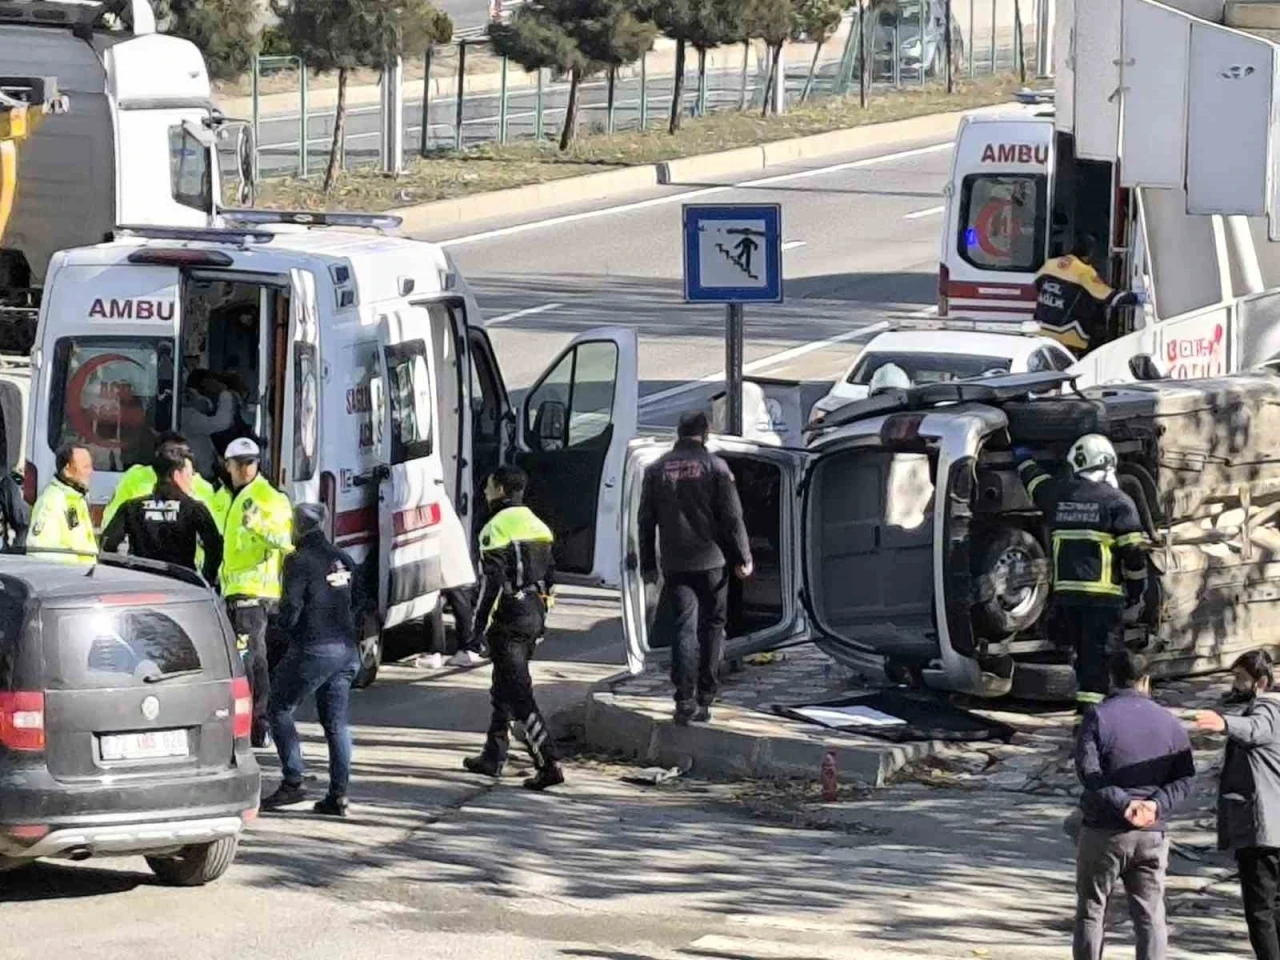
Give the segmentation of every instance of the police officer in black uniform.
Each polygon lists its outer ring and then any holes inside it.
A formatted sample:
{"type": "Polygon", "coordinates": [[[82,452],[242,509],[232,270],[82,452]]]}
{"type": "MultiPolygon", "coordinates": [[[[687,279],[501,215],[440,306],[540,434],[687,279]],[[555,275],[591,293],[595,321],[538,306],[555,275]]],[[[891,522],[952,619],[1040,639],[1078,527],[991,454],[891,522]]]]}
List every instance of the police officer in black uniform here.
{"type": "Polygon", "coordinates": [[[1077,682],[1077,711],[1082,713],[1108,695],[1110,647],[1122,638],[1124,622],[1139,617],[1146,586],[1146,537],[1134,499],[1119,489],[1116,478],[1117,454],[1106,436],[1090,434],[1077,439],[1066,459],[1072,475],[1059,480],[1040,468],[1025,450],[1015,451],[1019,474],[1032,498],[1050,524],[1054,562],[1054,593],[1056,609],[1050,623],[1059,644],[1074,651],[1077,682]]]}
{"type": "Polygon", "coordinates": [[[101,547],[104,552],[115,552],[127,538],[131,555],[196,570],[197,543],[204,550],[203,575],[211,584],[215,581],[223,557],[223,538],[208,508],[194,497],[194,463],[190,449],[182,443],[165,442],[157,449],[153,463],[158,483],[151,494],[126,502],[112,518],[103,536],[101,547]]]}
{"type": "Polygon", "coordinates": [[[536,703],[528,663],[543,632],[554,576],[553,533],[523,502],[528,477],[516,466],[503,466],[488,478],[485,492],[490,508],[490,519],[480,533],[481,568],[480,597],[476,610],[477,632],[484,627],[493,667],[491,687],[492,717],[482,755],[464,760],[464,767],[470,772],[495,777],[500,776],[508,754],[510,722],[518,721],[524,725],[527,746],[538,773],[524,782],[525,788],[538,792],[563,783],[564,775],[557,760],[547,724],[536,703]]]}
{"type": "Polygon", "coordinates": [[[641,570],[646,582],[658,579],[658,561],[655,539],[660,535],[662,586],[655,629],[672,631],[672,677],[675,688],[675,723],[706,722],[719,689],[719,670],[723,652],[727,614],[729,565],[743,580],[752,574],[753,564],[740,500],[729,465],[705,448],[710,425],[704,412],[691,412],[681,417],[675,448],[648,468],[644,477],[639,513],[641,570]]]}

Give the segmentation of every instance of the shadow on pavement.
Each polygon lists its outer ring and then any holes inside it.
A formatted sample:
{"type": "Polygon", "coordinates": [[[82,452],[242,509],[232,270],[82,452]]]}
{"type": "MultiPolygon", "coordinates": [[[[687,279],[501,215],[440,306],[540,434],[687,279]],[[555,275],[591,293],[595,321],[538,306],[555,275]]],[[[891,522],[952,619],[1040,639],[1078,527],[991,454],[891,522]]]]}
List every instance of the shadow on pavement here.
{"type": "Polygon", "coordinates": [[[158,882],[150,874],[93,866],[74,866],[45,861],[41,861],[26,867],[0,873],[0,903],[30,902],[104,896],[124,893],[145,885],[154,885],[158,882]]]}

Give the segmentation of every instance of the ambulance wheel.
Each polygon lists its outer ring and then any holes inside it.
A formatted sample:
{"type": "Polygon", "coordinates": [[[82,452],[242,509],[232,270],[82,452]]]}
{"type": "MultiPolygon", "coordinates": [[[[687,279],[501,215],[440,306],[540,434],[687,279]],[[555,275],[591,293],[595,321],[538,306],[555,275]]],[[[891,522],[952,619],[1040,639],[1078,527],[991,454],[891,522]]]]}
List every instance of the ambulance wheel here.
{"type": "Polygon", "coordinates": [[[997,639],[1014,635],[1035,625],[1048,605],[1051,586],[1051,574],[1047,557],[1039,540],[1026,531],[1015,527],[1002,527],[978,547],[976,572],[976,601],[973,607],[974,627],[982,637],[997,639]]]}
{"type": "Polygon", "coordinates": [[[360,656],[360,666],[353,683],[353,688],[360,689],[368,687],[375,681],[382,659],[383,646],[380,625],[376,617],[367,614],[362,623],[361,637],[359,650],[360,656]]]}

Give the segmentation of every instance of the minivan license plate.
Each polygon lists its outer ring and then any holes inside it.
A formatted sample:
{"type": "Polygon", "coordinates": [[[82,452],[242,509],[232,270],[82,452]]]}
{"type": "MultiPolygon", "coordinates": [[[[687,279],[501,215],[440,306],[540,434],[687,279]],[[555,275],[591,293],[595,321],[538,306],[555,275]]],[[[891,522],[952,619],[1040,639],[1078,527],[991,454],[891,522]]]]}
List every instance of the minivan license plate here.
{"type": "Polygon", "coordinates": [[[115,735],[101,735],[99,739],[101,755],[104,761],[123,760],[138,760],[185,757],[189,754],[187,730],[177,729],[115,735]]]}

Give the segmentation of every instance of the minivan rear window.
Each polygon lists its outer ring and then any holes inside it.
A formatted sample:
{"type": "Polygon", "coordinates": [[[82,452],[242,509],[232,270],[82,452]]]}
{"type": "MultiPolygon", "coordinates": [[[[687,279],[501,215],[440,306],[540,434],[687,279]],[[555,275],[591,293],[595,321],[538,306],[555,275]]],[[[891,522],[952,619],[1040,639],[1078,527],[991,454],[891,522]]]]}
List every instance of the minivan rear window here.
{"type": "Polygon", "coordinates": [[[157,433],[172,429],[174,388],[174,341],[170,338],[85,336],[60,338],[55,345],[47,443],[55,450],[68,443],[84,444],[91,452],[96,470],[120,472],[136,464],[150,464],[157,433]]]}
{"type": "Polygon", "coordinates": [[[231,674],[226,642],[212,607],[204,602],[141,607],[117,607],[98,604],[74,608],[46,609],[43,620],[45,684],[48,689],[116,688],[142,685],[189,676],[195,681],[228,679],[231,674]]]}
{"type": "Polygon", "coordinates": [[[1045,259],[1047,219],[1047,177],[1042,174],[992,174],[967,175],[962,183],[958,253],[968,264],[983,270],[1007,272],[1035,272],[1041,267],[1045,259]]]}

